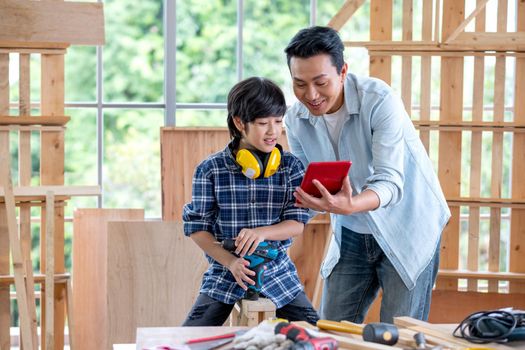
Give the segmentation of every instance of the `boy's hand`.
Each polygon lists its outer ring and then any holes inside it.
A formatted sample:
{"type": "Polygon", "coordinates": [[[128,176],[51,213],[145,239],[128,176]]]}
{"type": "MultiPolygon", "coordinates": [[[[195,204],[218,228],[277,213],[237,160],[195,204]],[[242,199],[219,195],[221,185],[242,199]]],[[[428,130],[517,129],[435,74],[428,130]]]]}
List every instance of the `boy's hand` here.
{"type": "Polygon", "coordinates": [[[244,282],[245,282],[251,285],[255,285],[255,281],[249,277],[255,275],[255,272],[249,269],[248,267],[250,263],[246,260],[242,258],[235,257],[227,267],[233,275],[237,283],[245,290],[249,289],[244,282]]]}
{"type": "Polygon", "coordinates": [[[256,229],[252,229],[244,228],[239,233],[236,239],[235,243],[236,247],[235,254],[240,255],[238,256],[243,257],[246,255],[250,255],[254,253],[259,244],[264,240],[256,231],[256,229]]]}

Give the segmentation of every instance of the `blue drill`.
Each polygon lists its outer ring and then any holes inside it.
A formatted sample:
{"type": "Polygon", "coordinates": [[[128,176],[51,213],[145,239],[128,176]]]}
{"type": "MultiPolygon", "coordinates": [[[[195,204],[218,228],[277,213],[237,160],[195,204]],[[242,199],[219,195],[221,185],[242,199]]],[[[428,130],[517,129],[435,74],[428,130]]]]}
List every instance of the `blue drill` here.
{"type": "MultiPolygon", "coordinates": [[[[276,259],[278,255],[278,251],[275,243],[271,242],[263,241],[257,247],[253,254],[244,256],[243,258],[249,261],[250,265],[247,267],[256,273],[255,278],[255,285],[249,285],[246,294],[245,299],[253,300],[257,300],[263,284],[264,267],[266,263],[276,259]]],[[[231,252],[235,251],[237,247],[235,245],[235,239],[225,239],[222,243],[223,248],[231,252]]]]}

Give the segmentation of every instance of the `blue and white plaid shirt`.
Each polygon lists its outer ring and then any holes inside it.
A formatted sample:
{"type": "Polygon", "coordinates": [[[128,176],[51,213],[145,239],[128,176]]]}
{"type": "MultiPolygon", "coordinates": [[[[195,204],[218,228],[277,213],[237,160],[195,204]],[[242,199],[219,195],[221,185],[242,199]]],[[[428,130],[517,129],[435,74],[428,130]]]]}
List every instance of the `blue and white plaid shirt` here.
{"type": "MultiPolygon", "coordinates": [[[[304,175],[304,167],[300,160],[288,152],[283,152],[280,165],[276,173],[271,177],[252,180],[243,175],[228,145],[224,150],[212,155],[198,165],[193,177],[192,202],[185,205],[183,210],[184,232],[188,236],[195,232],[204,231],[212,233],[219,241],[236,237],[243,228],[254,228],[276,224],[285,220],[294,220],[305,224],[309,220],[308,211],[294,206],[295,200],[292,194],[295,188],[299,186],[304,175]]],[[[261,294],[271,299],[278,309],[291,302],[303,288],[298,277],[296,269],[286,252],[292,241],[288,239],[283,241],[277,241],[279,254],[275,260],[267,264],[261,294]]],[[[207,255],[210,266],[204,274],[200,292],[224,303],[232,304],[244,296],[244,291],[236,282],[229,270],[207,255]]]]}

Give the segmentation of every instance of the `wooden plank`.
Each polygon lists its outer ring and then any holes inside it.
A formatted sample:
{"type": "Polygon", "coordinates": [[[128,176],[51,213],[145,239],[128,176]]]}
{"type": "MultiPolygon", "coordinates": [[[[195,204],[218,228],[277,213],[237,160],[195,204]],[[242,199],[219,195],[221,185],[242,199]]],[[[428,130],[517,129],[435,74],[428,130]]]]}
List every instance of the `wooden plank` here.
{"type": "Polygon", "coordinates": [[[0,24],[0,41],[28,43],[34,42],[49,43],[63,43],[87,45],[101,45],[105,44],[103,3],[58,2],[9,0],[3,0],[0,5],[3,20],[0,24]]]}
{"type": "MultiPolygon", "coordinates": [[[[503,133],[494,133],[492,139],[491,187],[491,196],[496,198],[501,197],[503,175],[502,171],[503,165],[503,133]]],[[[501,217],[501,209],[497,208],[491,208],[490,215],[489,259],[489,271],[495,272],[500,271],[501,217]]],[[[500,56],[496,57],[494,84],[494,122],[502,122],[504,118],[505,86],[505,72],[506,58],[500,56]]],[[[507,21],[507,11],[508,5],[507,0],[498,0],[497,28],[498,32],[502,32],[506,31],[507,21]]],[[[489,281],[488,292],[498,292],[498,281],[489,281]]]]}
{"type": "MultiPolygon", "coordinates": [[[[525,272],[525,240],[525,210],[521,209],[512,209],[511,215],[512,215],[510,239],[510,254],[509,271],[514,272],[525,272]]],[[[525,138],[524,134],[515,134],[513,139],[512,156],[512,198],[525,198],[525,182],[521,180],[525,170],[525,138]]],[[[525,122],[525,79],[521,79],[515,78],[514,108],[514,122],[525,122]]],[[[517,15],[517,30],[521,33],[525,32],[525,2],[521,1],[517,3],[516,11],[517,15]]],[[[525,76],[525,58],[516,58],[515,77],[521,77],[525,76]]],[[[525,293],[525,283],[519,282],[513,282],[510,285],[510,293],[525,293]]]]}
{"type": "Polygon", "coordinates": [[[22,125],[63,126],[68,123],[71,118],[68,116],[29,116],[29,99],[23,107],[20,112],[20,116],[0,116],[0,125],[22,125]]]}
{"type": "Polygon", "coordinates": [[[464,31],[465,27],[475,18],[479,15],[481,17],[485,15],[485,11],[484,10],[486,5],[489,0],[480,0],[482,1],[478,1],[476,7],[472,13],[444,40],[445,45],[450,43],[455,39],[456,39],[459,34],[464,31]]]}
{"type": "Polygon", "coordinates": [[[67,306],[67,312],[68,334],[69,346],[70,350],[76,350],[76,342],[74,338],[75,333],[75,321],[74,323],[75,318],[73,308],[73,302],[72,297],[73,299],[72,283],[70,278],[66,282],[66,286],[67,296],[66,300],[67,306]]]}
{"type": "MultiPolygon", "coordinates": [[[[441,66],[441,80],[440,121],[461,121],[463,109],[463,58],[442,57],[441,66]]],[[[443,131],[439,136],[438,175],[446,198],[460,196],[461,171],[461,132],[443,131]]],[[[459,207],[451,207],[452,216],[442,235],[441,248],[440,267],[447,269],[457,269],[459,262],[459,207]]],[[[451,0],[443,0],[443,18],[442,37],[447,37],[459,24],[463,19],[464,3],[451,0]]],[[[439,278],[437,284],[437,289],[457,289],[457,280],[453,278],[439,278]]]]}
{"type": "Polygon", "coordinates": [[[22,42],[18,40],[14,41],[4,40],[0,40],[0,49],[7,52],[22,52],[27,53],[29,50],[29,53],[56,54],[64,54],[66,50],[70,45],[69,43],[59,42],[55,43],[41,42],[22,42]]]}
{"type": "Polygon", "coordinates": [[[352,16],[361,6],[364,2],[364,0],[346,0],[340,9],[329,21],[328,26],[338,31],[342,28],[345,23],[347,23],[352,16]]]}
{"type": "Polygon", "coordinates": [[[27,350],[31,350],[35,348],[32,341],[30,312],[29,302],[34,304],[34,300],[28,300],[27,292],[24,278],[27,270],[22,256],[21,245],[18,235],[16,214],[10,172],[10,154],[0,154],[0,168],[7,168],[7,176],[1,179],[5,194],[5,208],[7,225],[9,236],[10,251],[12,258],[16,292],[17,303],[19,310],[19,321],[23,347],[27,350]]]}
{"type": "Polygon", "coordinates": [[[464,50],[485,50],[508,51],[525,51],[525,33],[513,32],[497,33],[499,32],[486,32],[482,33],[470,32],[464,32],[459,34],[455,40],[448,44],[442,44],[443,47],[450,48],[460,48],[464,50]]]}
{"type": "MultiPolygon", "coordinates": [[[[10,349],[10,325],[11,321],[10,314],[10,295],[9,286],[0,286],[0,349],[10,349]]],[[[6,210],[4,205],[0,203],[0,275],[6,275],[10,273],[9,246],[9,236],[7,224],[6,210]]],[[[9,54],[0,53],[0,114],[8,114],[9,110],[9,54]]],[[[5,131],[0,131],[0,154],[10,155],[9,140],[9,133],[5,131]]],[[[8,175],[8,167],[0,167],[0,179],[5,179],[8,175]]]]}
{"type": "MultiPolygon", "coordinates": [[[[412,113],[412,57],[408,56],[402,56],[402,66],[401,95],[407,112],[410,116],[412,113]]],[[[413,21],[413,0],[403,0],[402,34],[402,40],[407,41],[412,41],[413,21]]]]}
{"type": "MultiPolygon", "coordinates": [[[[392,40],[392,17],[393,5],[392,0],[371,0],[370,5],[370,40],[373,41],[392,40]]],[[[391,81],[391,56],[371,56],[370,61],[369,72],[370,76],[381,79],[390,85],[391,81]]]]}
{"type": "MultiPolygon", "coordinates": [[[[482,131],[473,131],[470,148],[470,176],[469,197],[479,197],[481,192],[481,151],[482,131]]],[[[472,119],[473,123],[483,122],[483,99],[485,76],[485,57],[474,57],[474,77],[472,103],[472,119]]],[[[479,207],[470,207],[469,212],[467,266],[468,269],[474,271],[478,270],[479,260],[479,226],[480,222],[479,207]]],[[[485,10],[482,10],[476,20],[476,30],[480,31],[485,29],[485,10]]],[[[467,282],[467,289],[474,292],[478,290],[478,281],[470,278],[467,282]]],[[[478,0],[478,4],[484,0],[478,0]]]]}
{"type": "Polygon", "coordinates": [[[467,198],[463,197],[448,197],[447,200],[449,206],[489,207],[508,208],[515,208],[522,209],[524,208],[525,200],[524,198],[517,199],[491,198],[486,197],[482,198],[477,198],[471,197],[467,198]]]}
{"type": "MultiPolygon", "coordinates": [[[[471,138],[471,156],[469,197],[479,197],[481,193],[481,165],[482,143],[482,131],[473,131],[471,138]]],[[[474,58],[474,68],[473,95],[472,99],[473,103],[472,118],[472,123],[479,123],[483,121],[484,93],[484,76],[485,60],[483,56],[478,56],[474,58]]],[[[479,207],[469,207],[467,267],[470,270],[477,271],[479,263],[479,245],[480,211],[479,207]]],[[[485,31],[485,9],[482,9],[474,22],[476,31],[485,31]]],[[[475,279],[470,279],[466,282],[468,291],[478,291],[478,281],[475,279]]],[[[478,0],[478,7],[486,0],[478,0]]]]}
{"type": "Polygon", "coordinates": [[[491,56],[497,56],[504,55],[507,57],[525,57],[525,52],[513,52],[487,51],[463,50],[433,50],[423,51],[416,47],[405,46],[392,49],[389,47],[381,47],[377,46],[368,48],[369,54],[371,56],[430,56],[432,57],[436,56],[447,57],[484,56],[482,57],[491,56]]]}
{"type": "Polygon", "coordinates": [[[54,300],[55,296],[54,291],[55,288],[54,283],[55,262],[54,245],[54,210],[55,212],[54,203],[55,205],[54,194],[51,190],[46,195],[46,234],[45,251],[46,255],[45,278],[46,285],[45,286],[45,296],[46,314],[45,331],[46,349],[55,349],[54,308],[54,300]]]}
{"type": "Polygon", "coordinates": [[[434,290],[432,296],[432,301],[429,318],[429,322],[436,323],[458,323],[471,313],[483,310],[493,310],[511,306],[522,311],[525,307],[525,294],[484,293],[434,290]]]}
{"type": "MultiPolygon", "coordinates": [[[[424,122],[430,120],[431,108],[431,66],[432,62],[430,56],[421,56],[421,65],[420,106],[420,121],[424,122]]],[[[425,1],[423,2],[422,37],[423,41],[432,41],[432,2],[425,1]]],[[[422,142],[428,154],[429,153],[430,141],[430,132],[427,130],[420,130],[419,135],[422,142]]]]}
{"type": "Polygon", "coordinates": [[[61,49],[49,49],[27,48],[3,48],[2,46],[2,42],[0,42],[0,54],[5,53],[9,53],[30,54],[65,54],[67,50],[61,49]]]}
{"type": "MultiPolygon", "coordinates": [[[[101,190],[100,186],[54,186],[29,186],[15,187],[13,190],[15,197],[18,197],[18,200],[23,200],[27,197],[33,198],[36,197],[45,197],[47,192],[50,191],[54,192],[58,196],[97,196],[101,194],[101,190]]],[[[0,197],[4,196],[4,191],[0,187],[0,197]]]]}
{"type": "Polygon", "coordinates": [[[525,273],[494,272],[488,272],[468,270],[446,270],[442,269],[438,271],[440,276],[453,277],[463,278],[482,279],[494,280],[513,281],[525,280],[525,273]]]}
{"type": "Polygon", "coordinates": [[[65,127],[45,126],[23,126],[13,125],[9,125],[7,126],[0,126],[0,131],[35,131],[39,132],[46,131],[63,131],[65,127]]]}
{"type": "MultiPolygon", "coordinates": [[[[55,284],[62,283],[66,283],[69,278],[70,280],[70,274],[55,274],[54,277],[54,282],[55,284]]],[[[14,284],[14,276],[12,275],[3,275],[1,276],[0,277],[0,285],[5,285],[14,284]]],[[[33,277],[34,282],[38,284],[44,284],[45,286],[46,280],[45,282],[46,275],[44,274],[35,274],[33,277]]]]}
{"type": "Polygon", "coordinates": [[[106,349],[108,319],[106,299],[107,295],[107,267],[108,253],[107,244],[108,240],[107,221],[144,221],[144,210],[140,209],[79,209],[74,212],[73,225],[73,259],[74,273],[72,277],[73,288],[73,308],[75,312],[75,327],[73,336],[76,342],[77,349],[106,349]]]}
{"type": "Polygon", "coordinates": [[[107,249],[112,253],[107,255],[107,291],[108,321],[107,325],[108,343],[103,349],[111,349],[111,345],[117,343],[134,343],[137,327],[158,327],[178,325],[182,323],[197,297],[203,274],[208,267],[208,263],[199,247],[189,238],[184,236],[181,222],[107,222],[107,249]]]}
{"type": "MultiPolygon", "coordinates": [[[[19,214],[19,234],[21,243],[22,257],[25,261],[26,273],[26,279],[25,280],[27,293],[29,300],[35,300],[35,294],[33,276],[33,268],[31,256],[32,247],[31,234],[31,206],[26,204],[21,204],[19,214]]],[[[31,132],[20,130],[18,136],[19,140],[18,155],[19,185],[25,186],[29,186],[31,182],[32,169],[31,156],[31,132]]],[[[30,54],[20,54],[19,59],[19,114],[24,115],[31,115],[30,100],[30,54]]],[[[30,319],[32,340],[33,344],[38,344],[36,307],[30,303],[29,306],[29,315],[30,319]]]]}
{"type": "MultiPolygon", "coordinates": [[[[41,115],[56,116],[64,116],[64,55],[41,55],[41,115]]],[[[41,133],[40,162],[40,173],[41,185],[64,185],[64,131],[46,131],[41,133]]],[[[57,285],[54,291],[55,297],[54,310],[54,337],[55,349],[63,349],[65,320],[65,285],[57,285]]],[[[55,273],[65,273],[64,237],[64,211],[62,207],[55,208],[54,229],[55,273]]],[[[47,222],[43,220],[41,226],[40,245],[41,253],[41,271],[45,273],[45,235],[47,222]]],[[[42,304],[42,319],[45,320],[46,304],[42,304]]],[[[41,216],[45,217],[45,207],[41,216]]],[[[45,330],[45,325],[40,327],[45,330]]],[[[42,344],[46,344],[43,339],[42,344]]]]}
{"type": "Polygon", "coordinates": [[[429,130],[452,131],[465,131],[482,132],[480,131],[489,132],[500,133],[506,132],[521,133],[525,133],[525,126],[510,122],[471,122],[467,121],[463,122],[445,122],[436,120],[426,121],[422,121],[414,120],[413,123],[416,128],[420,130],[429,130]]]}

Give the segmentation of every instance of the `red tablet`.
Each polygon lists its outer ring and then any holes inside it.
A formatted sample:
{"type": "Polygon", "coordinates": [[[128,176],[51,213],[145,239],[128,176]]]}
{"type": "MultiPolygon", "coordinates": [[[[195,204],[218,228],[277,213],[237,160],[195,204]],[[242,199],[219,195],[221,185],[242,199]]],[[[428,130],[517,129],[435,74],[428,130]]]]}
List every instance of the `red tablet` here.
{"type": "Polygon", "coordinates": [[[324,185],[331,194],[336,194],[341,189],[344,178],[347,176],[351,165],[351,161],[331,161],[327,162],[311,162],[308,166],[300,187],[309,194],[316,197],[321,197],[321,194],[312,181],[316,179],[324,185]]]}

